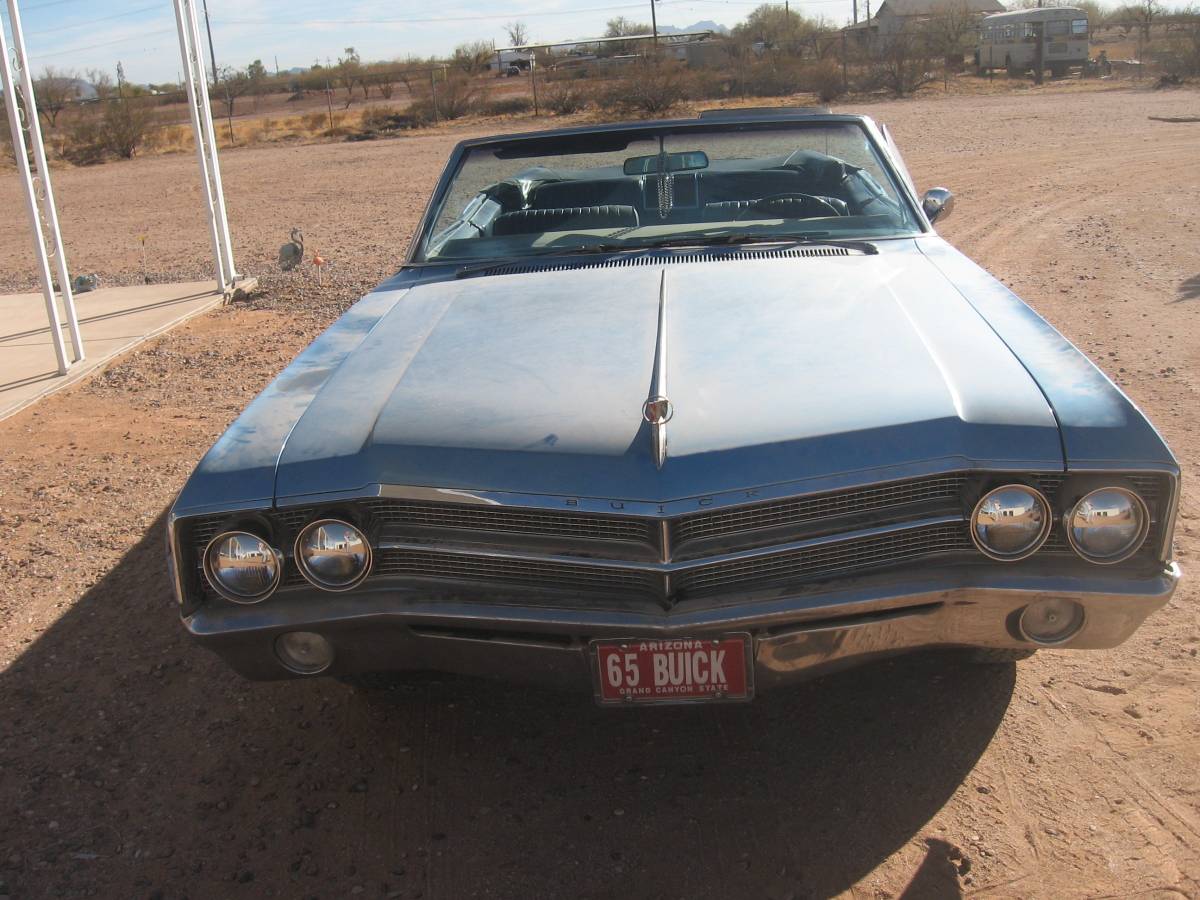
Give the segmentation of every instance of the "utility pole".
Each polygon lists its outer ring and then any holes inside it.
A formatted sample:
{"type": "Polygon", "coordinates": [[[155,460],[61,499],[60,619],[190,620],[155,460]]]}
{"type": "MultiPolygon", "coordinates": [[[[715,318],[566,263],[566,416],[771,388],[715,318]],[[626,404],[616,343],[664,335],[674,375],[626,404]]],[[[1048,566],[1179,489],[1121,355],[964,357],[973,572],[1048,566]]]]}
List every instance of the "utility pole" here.
{"type": "Polygon", "coordinates": [[[211,27],[207,5],[207,0],[203,0],[203,8],[210,53],[210,59],[212,67],[212,74],[214,89],[218,83],[218,72],[215,57],[215,51],[213,45],[211,27]]]}
{"type": "Polygon", "coordinates": [[[652,29],[653,33],[653,44],[656,49],[658,45],[658,34],[656,17],[655,0],[651,0],[652,29]]]}
{"type": "Polygon", "coordinates": [[[857,25],[858,19],[858,0],[853,0],[853,23],[857,25]]]}
{"type": "Polygon", "coordinates": [[[1034,75],[1034,83],[1038,85],[1043,85],[1045,63],[1044,52],[1044,22],[1034,22],[1033,25],[1036,43],[1035,48],[1034,75]]]}

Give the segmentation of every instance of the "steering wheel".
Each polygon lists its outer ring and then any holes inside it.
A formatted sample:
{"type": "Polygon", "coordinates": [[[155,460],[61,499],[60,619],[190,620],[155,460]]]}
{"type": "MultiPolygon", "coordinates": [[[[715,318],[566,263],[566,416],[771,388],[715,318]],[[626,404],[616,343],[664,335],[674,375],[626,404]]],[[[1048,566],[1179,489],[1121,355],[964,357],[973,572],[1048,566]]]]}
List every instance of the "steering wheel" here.
{"type": "Polygon", "coordinates": [[[736,221],[740,221],[752,212],[765,213],[778,213],[780,210],[773,210],[769,207],[774,201],[791,200],[803,201],[799,215],[781,215],[780,218],[810,218],[841,215],[837,208],[823,198],[812,194],[795,192],[776,194],[754,200],[750,205],[737,216],[736,221]]]}

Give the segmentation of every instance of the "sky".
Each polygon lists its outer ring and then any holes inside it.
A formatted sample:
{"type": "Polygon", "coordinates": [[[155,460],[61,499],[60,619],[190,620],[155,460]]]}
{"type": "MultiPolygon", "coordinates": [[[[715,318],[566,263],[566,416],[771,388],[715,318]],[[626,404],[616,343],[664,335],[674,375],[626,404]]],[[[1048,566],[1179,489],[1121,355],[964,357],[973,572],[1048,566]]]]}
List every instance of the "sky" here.
{"type": "MultiPolygon", "coordinates": [[[[494,40],[497,46],[507,46],[504,23],[515,20],[526,22],[532,40],[547,41],[600,36],[608,20],[619,15],[643,23],[650,20],[650,0],[340,0],[207,0],[218,66],[242,67],[258,57],[272,71],[277,57],[280,70],[336,59],[345,47],[353,46],[364,61],[403,59],[407,56],[448,55],[460,42],[494,40]]],[[[46,66],[83,72],[91,67],[113,73],[121,60],[128,80],[136,83],[177,82],[181,68],[172,0],[18,0],[32,70],[37,74],[46,66]]],[[[657,0],[658,24],[682,27],[707,19],[731,28],[763,0],[657,0]]],[[[793,8],[813,18],[823,16],[838,26],[850,21],[852,0],[789,0],[793,8]]]]}

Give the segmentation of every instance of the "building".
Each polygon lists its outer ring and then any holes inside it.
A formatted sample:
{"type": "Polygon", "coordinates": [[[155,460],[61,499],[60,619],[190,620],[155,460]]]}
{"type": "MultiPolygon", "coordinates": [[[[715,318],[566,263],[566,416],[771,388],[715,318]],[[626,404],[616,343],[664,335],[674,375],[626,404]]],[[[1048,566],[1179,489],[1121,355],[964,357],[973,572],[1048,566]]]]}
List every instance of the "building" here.
{"type": "Polygon", "coordinates": [[[945,15],[964,15],[975,19],[1006,10],[1000,0],[882,0],[874,16],[845,28],[848,35],[862,46],[871,49],[882,49],[887,47],[901,34],[909,34],[921,31],[930,20],[945,15]]]}

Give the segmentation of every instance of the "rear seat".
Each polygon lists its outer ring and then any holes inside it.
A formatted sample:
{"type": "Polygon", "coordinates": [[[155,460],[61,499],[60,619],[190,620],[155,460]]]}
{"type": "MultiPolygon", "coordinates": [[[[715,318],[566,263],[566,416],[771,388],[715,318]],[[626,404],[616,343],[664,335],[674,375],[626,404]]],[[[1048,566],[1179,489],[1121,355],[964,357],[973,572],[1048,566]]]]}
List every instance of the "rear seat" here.
{"type": "Polygon", "coordinates": [[[644,204],[638,182],[633,180],[613,178],[584,181],[565,181],[544,183],[533,189],[529,198],[529,207],[539,209],[554,209],[618,205],[636,207],[644,204]]]}
{"type": "Polygon", "coordinates": [[[546,231],[637,227],[640,223],[637,211],[632,205],[598,205],[586,207],[571,207],[519,210],[502,214],[495,219],[492,225],[492,236],[540,233],[546,231]]]}

